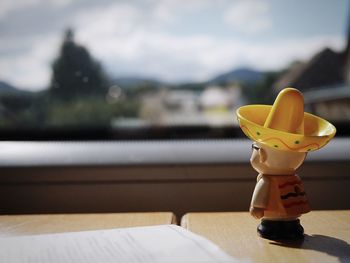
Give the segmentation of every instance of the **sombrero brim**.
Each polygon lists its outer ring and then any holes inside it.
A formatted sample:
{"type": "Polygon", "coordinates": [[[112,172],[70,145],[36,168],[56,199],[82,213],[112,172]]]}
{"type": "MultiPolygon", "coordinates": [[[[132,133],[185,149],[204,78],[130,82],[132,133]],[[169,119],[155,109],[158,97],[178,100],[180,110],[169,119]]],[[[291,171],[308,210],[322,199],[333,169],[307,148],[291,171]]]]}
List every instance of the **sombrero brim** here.
{"type": "Polygon", "coordinates": [[[301,152],[306,152],[318,150],[327,144],[334,136],[336,132],[336,128],[329,122],[319,117],[308,113],[304,113],[304,134],[295,134],[264,127],[264,124],[269,113],[272,107],[271,105],[248,105],[239,108],[236,113],[240,127],[247,137],[254,141],[258,142],[273,148],[286,151],[301,152]]]}

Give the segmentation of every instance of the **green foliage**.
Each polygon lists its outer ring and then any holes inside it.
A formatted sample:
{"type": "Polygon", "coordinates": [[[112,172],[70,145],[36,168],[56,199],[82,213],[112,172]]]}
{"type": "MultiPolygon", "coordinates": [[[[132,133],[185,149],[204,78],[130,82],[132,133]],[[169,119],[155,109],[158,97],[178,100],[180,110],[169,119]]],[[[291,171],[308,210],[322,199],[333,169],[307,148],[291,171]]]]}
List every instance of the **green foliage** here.
{"type": "Polygon", "coordinates": [[[0,112],[1,116],[0,127],[5,128],[14,126],[19,127],[28,125],[33,122],[33,117],[29,116],[28,111],[32,108],[34,104],[33,95],[25,94],[27,95],[11,94],[1,94],[0,99],[0,112]]]}
{"type": "Polygon", "coordinates": [[[103,72],[101,67],[90,55],[87,49],[76,44],[73,39],[73,32],[69,29],[66,33],[58,58],[54,62],[52,68],[53,72],[49,89],[38,93],[0,94],[0,112],[1,116],[0,127],[5,128],[19,128],[40,129],[50,127],[65,127],[69,126],[82,127],[105,126],[109,127],[114,118],[130,117],[137,118],[139,111],[139,103],[133,97],[126,94],[115,97],[107,95],[109,83],[103,72]]]}
{"type": "Polygon", "coordinates": [[[70,126],[81,127],[86,126],[90,127],[97,126],[104,126],[109,127],[113,118],[125,118],[130,117],[135,118],[138,116],[140,106],[138,101],[133,99],[120,99],[115,101],[107,102],[105,98],[95,97],[83,97],[79,99],[65,101],[54,99],[49,96],[47,92],[43,92],[40,94],[34,94],[30,96],[1,96],[0,100],[3,106],[0,110],[1,115],[0,128],[28,128],[37,130],[48,127],[61,127],[70,126]]]}
{"type": "Polygon", "coordinates": [[[61,48],[59,56],[54,62],[52,67],[53,71],[50,87],[49,89],[51,94],[55,99],[72,100],[76,99],[77,97],[81,98],[83,96],[95,96],[104,97],[106,93],[108,85],[107,79],[101,68],[100,64],[93,59],[86,48],[75,43],[73,38],[73,34],[72,30],[67,30],[61,48]]]}
{"type": "Polygon", "coordinates": [[[172,87],[172,89],[184,90],[188,90],[196,92],[202,92],[205,88],[207,85],[207,83],[204,83],[200,82],[198,83],[188,83],[182,84],[172,87]]]}
{"type": "Polygon", "coordinates": [[[127,96],[131,98],[135,98],[140,97],[148,93],[151,93],[156,91],[160,89],[161,87],[158,85],[157,84],[145,81],[145,82],[130,86],[127,86],[129,87],[123,89],[123,91],[127,96]]]}
{"type": "Polygon", "coordinates": [[[118,101],[114,103],[106,103],[105,99],[95,98],[85,98],[83,99],[79,99],[72,101],[63,102],[57,101],[50,105],[47,114],[47,126],[109,126],[113,118],[128,117],[134,117],[138,116],[139,106],[136,101],[118,101]]]}

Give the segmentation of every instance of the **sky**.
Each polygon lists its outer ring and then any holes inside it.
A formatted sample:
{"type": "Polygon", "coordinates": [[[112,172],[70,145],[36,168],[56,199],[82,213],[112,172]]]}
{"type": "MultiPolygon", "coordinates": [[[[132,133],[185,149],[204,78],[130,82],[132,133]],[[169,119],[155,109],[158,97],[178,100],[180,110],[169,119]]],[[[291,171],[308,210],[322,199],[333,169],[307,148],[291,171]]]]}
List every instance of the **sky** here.
{"type": "Polygon", "coordinates": [[[153,78],[172,83],[192,81],[204,81],[231,70],[242,67],[260,70],[279,70],[298,60],[306,61],[326,46],[340,52],[345,47],[350,7],[348,0],[165,0],[0,0],[0,80],[5,81],[19,88],[34,91],[46,88],[50,80],[52,63],[58,54],[64,30],[69,27],[74,29],[76,42],[87,47],[93,57],[101,63],[108,74],[113,77],[135,76],[153,78]]]}

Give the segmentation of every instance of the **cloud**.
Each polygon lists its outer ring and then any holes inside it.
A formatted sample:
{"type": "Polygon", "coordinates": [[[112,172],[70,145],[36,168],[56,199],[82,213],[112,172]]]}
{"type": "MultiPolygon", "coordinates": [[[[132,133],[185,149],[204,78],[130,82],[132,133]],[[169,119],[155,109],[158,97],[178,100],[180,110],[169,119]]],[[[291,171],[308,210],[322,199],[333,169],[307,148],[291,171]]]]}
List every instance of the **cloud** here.
{"type": "MultiPolygon", "coordinates": [[[[59,38],[54,35],[37,38],[34,42],[32,48],[28,48],[26,52],[21,52],[15,55],[2,57],[0,61],[0,79],[8,81],[20,88],[24,88],[28,90],[37,90],[47,88],[50,78],[52,58],[55,56],[56,50],[59,45],[59,38]]],[[[10,43],[6,43],[8,46],[10,43]]]]}
{"type": "Polygon", "coordinates": [[[164,33],[149,33],[137,31],[127,38],[121,36],[109,37],[98,39],[85,39],[86,43],[95,55],[103,60],[106,67],[109,71],[119,75],[140,75],[160,78],[167,81],[206,80],[215,75],[232,69],[236,67],[247,66],[262,70],[278,70],[297,60],[306,60],[326,46],[339,50],[343,48],[344,39],[338,37],[322,36],[314,38],[303,38],[276,40],[272,42],[264,43],[249,42],[238,39],[223,39],[207,36],[175,36],[164,33]]]}
{"type": "Polygon", "coordinates": [[[249,34],[253,34],[262,33],[268,31],[272,27],[272,23],[269,3],[264,0],[240,0],[240,1],[233,3],[227,10],[224,15],[224,21],[235,30],[242,33],[249,34]]]}
{"type": "MultiPolygon", "coordinates": [[[[98,6],[93,5],[77,10],[68,17],[76,31],[76,40],[88,48],[94,57],[102,63],[105,68],[112,76],[135,75],[159,78],[168,82],[185,81],[199,81],[206,80],[216,75],[234,68],[244,66],[262,70],[273,70],[280,69],[295,60],[306,60],[326,46],[339,50],[344,47],[345,38],[337,36],[326,36],[276,39],[264,42],[233,37],[195,33],[182,35],[173,33],[169,28],[178,22],[176,14],[186,11],[197,10],[200,0],[188,0],[186,5],[180,5],[180,1],[170,0],[161,1],[150,0],[141,2],[130,1],[114,2],[98,6]]],[[[14,36],[0,40],[0,78],[20,87],[31,89],[41,89],[48,86],[51,72],[50,64],[58,53],[62,32],[52,31],[51,33],[37,34],[31,36],[14,36]]],[[[247,32],[252,32],[256,30],[266,30],[253,25],[266,18],[267,7],[259,6],[253,12],[255,17],[247,32]]],[[[266,2],[249,0],[242,2],[237,2],[226,12],[239,12],[234,10],[246,10],[247,6],[266,2]]],[[[210,7],[211,2],[205,0],[206,7],[210,7]]],[[[245,18],[235,18],[241,21],[245,18]]]]}
{"type": "Polygon", "coordinates": [[[15,0],[17,1],[9,0],[3,0],[1,1],[0,2],[0,17],[7,15],[10,12],[19,8],[22,8],[36,4],[41,0],[15,0]]]}
{"type": "Polygon", "coordinates": [[[53,6],[56,7],[63,7],[69,5],[74,0],[46,0],[48,1],[42,0],[1,0],[0,3],[0,18],[5,16],[14,11],[27,8],[33,6],[41,4],[48,3],[53,6]]]}
{"type": "Polygon", "coordinates": [[[91,10],[87,13],[76,17],[77,31],[77,40],[83,43],[91,50],[93,54],[101,60],[109,72],[115,75],[137,75],[155,77],[168,81],[204,80],[235,67],[248,66],[263,70],[275,70],[286,66],[295,60],[307,60],[316,52],[327,46],[339,50],[343,48],[344,41],[343,37],[326,36],[297,38],[293,39],[287,38],[265,42],[249,41],[238,38],[221,38],[217,36],[195,34],[188,36],[172,34],[155,25],[167,22],[161,17],[153,16],[150,10],[139,9],[132,5],[124,4],[112,4],[105,13],[100,10],[91,10]]]}

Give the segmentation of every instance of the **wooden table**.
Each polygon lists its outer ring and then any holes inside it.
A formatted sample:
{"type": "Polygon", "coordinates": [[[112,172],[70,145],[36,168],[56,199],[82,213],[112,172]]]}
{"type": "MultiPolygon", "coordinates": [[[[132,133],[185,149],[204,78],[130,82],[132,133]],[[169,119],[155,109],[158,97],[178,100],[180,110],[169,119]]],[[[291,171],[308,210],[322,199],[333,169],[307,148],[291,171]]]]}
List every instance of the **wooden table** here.
{"type": "Polygon", "coordinates": [[[90,214],[61,214],[39,215],[7,215],[0,216],[0,237],[13,236],[33,234],[56,233],[74,231],[94,230],[139,226],[145,226],[176,223],[176,219],[173,213],[167,212],[160,212],[158,213],[112,213],[90,214]]]}
{"type": "Polygon", "coordinates": [[[301,222],[304,227],[306,235],[304,242],[291,242],[283,244],[263,239],[257,236],[256,229],[259,221],[251,217],[248,213],[244,212],[214,213],[190,213],[184,216],[181,221],[181,225],[193,232],[206,237],[218,245],[229,254],[239,259],[248,259],[254,262],[342,262],[350,262],[350,211],[313,211],[301,217],[301,222]]]}

